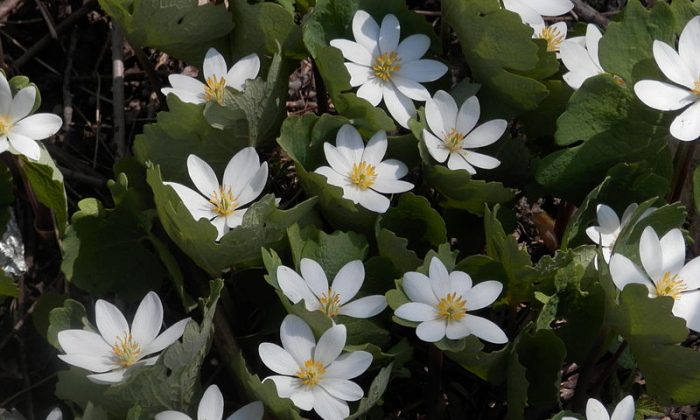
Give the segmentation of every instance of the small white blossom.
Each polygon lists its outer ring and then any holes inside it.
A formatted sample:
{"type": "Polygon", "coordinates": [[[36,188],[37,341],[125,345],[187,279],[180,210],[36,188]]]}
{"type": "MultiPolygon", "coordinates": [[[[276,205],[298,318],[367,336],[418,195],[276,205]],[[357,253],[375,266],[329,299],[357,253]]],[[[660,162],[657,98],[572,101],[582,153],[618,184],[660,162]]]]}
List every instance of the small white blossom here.
{"type": "Polygon", "coordinates": [[[217,50],[210,48],[207,52],[203,64],[204,84],[195,78],[180,74],[172,74],[168,78],[173,88],[164,88],[160,90],[166,95],[173,93],[182,101],[197,104],[205,103],[211,101],[221,104],[223,103],[225,88],[227,86],[239,91],[244,89],[245,81],[249,79],[255,79],[260,69],[260,61],[256,53],[244,57],[228,69],[224,58],[217,50]]]}
{"type": "Polygon", "coordinates": [[[4,74],[0,71],[0,153],[10,149],[19,154],[23,155],[32,160],[39,160],[41,153],[41,148],[37,141],[47,138],[57,133],[62,125],[62,120],[58,115],[47,113],[41,113],[30,115],[35,102],[37,92],[35,86],[28,86],[18,91],[13,98],[9,84],[4,74]]]}
{"type": "Polygon", "coordinates": [[[109,302],[99,299],[95,306],[95,319],[99,334],[91,331],[75,329],[63,330],[58,333],[58,342],[66,354],[57,356],[64,362],[97,373],[86,376],[93,382],[109,384],[121,382],[133,367],[156,364],[158,356],[148,358],[144,357],[157,353],[171,345],[181,337],[190,318],[182,319],[159,335],[163,322],[163,308],[157,293],[149,292],[140,303],[130,328],[121,311],[109,302]]]}
{"type": "Polygon", "coordinates": [[[506,9],[516,13],[520,16],[523,23],[533,26],[543,24],[543,16],[553,17],[562,15],[567,13],[573,9],[574,5],[571,1],[567,0],[503,0],[503,4],[506,9]]]}
{"type": "MultiPolygon", "coordinates": [[[[634,420],[635,408],[633,396],[629,395],[620,401],[615,408],[611,418],[603,404],[597,400],[592,398],[589,399],[586,406],[586,420],[634,420]]],[[[564,420],[577,420],[575,417],[566,416],[561,419],[564,420]]]]}
{"type": "MultiPolygon", "coordinates": [[[[210,385],[206,390],[198,406],[197,416],[197,420],[221,420],[223,417],[224,403],[223,396],[217,385],[210,385]]],[[[264,413],[264,408],[262,402],[256,401],[241,408],[225,419],[228,420],[261,420],[264,413]]],[[[157,413],[154,420],[192,420],[188,415],[175,411],[169,410],[157,413]]]]}
{"type": "Polygon", "coordinates": [[[562,62],[569,71],[563,75],[563,79],[571,88],[576,89],[580,88],[584,81],[589,78],[605,72],[601,66],[598,56],[598,48],[599,42],[602,37],[600,30],[594,24],[588,24],[585,37],[576,37],[568,39],[561,43],[559,51],[562,62]]]}
{"type": "Polygon", "coordinates": [[[343,315],[358,318],[369,318],[382,312],[387,306],[386,298],[382,295],[367,296],[351,301],[359,291],[364,281],[365,273],[363,263],[359,260],[351,261],[342,267],[336,275],[330,287],[326,275],[321,266],[315,261],[304,257],[300,263],[301,276],[292,269],[285,266],[279,266],[277,270],[277,281],[284,294],[295,304],[303,299],[307,311],[321,311],[332,318],[338,315],[343,315]]]}
{"type": "Polygon", "coordinates": [[[195,219],[206,218],[215,226],[218,232],[217,240],[221,239],[227,231],[242,224],[244,214],[249,209],[241,207],[255,200],[261,193],[267,181],[268,171],[267,161],[260,164],[259,156],[253,147],[248,147],[241,150],[232,157],[225,170],[221,185],[214,171],[206,162],[194,155],[189,155],[187,162],[188,171],[191,179],[198,191],[181,184],[173,182],[163,183],[172,187],[195,219]]]}
{"type": "Polygon", "coordinates": [[[487,319],[466,313],[486,307],[495,301],[502,291],[502,284],[497,281],[484,281],[473,286],[472,279],[467,273],[460,271],[448,272],[445,266],[439,258],[432,257],[429,268],[429,277],[417,272],[404,273],[402,285],[404,291],[412,302],[403,304],[396,309],[394,315],[399,318],[418,323],[416,334],[422,340],[428,342],[436,342],[446,337],[453,340],[460,339],[472,334],[486,341],[498,344],[506,343],[508,338],[499,326],[487,319]]]}
{"type": "Polygon", "coordinates": [[[476,127],[480,113],[479,100],[474,96],[467,99],[458,110],[456,103],[452,97],[444,91],[440,90],[426,104],[425,112],[427,124],[431,131],[424,129],[423,134],[426,146],[431,156],[440,163],[447,161],[448,168],[454,170],[464,169],[472,175],[476,173],[476,168],[493,169],[500,165],[500,160],[484,154],[475,152],[471,149],[483,147],[494,143],[502,136],[507,127],[507,121],[501,119],[488,121],[476,127]]]}
{"type": "Polygon", "coordinates": [[[672,311],[675,316],[685,319],[688,328],[700,332],[700,256],[685,264],[686,249],[685,242],[680,229],[673,229],[660,239],[653,228],[649,226],[643,231],[639,245],[639,255],[644,271],[643,273],[632,261],[620,254],[613,254],[610,260],[609,268],[614,283],[619,290],[623,290],[627,284],[642,284],[648,288],[650,297],[669,296],[674,299],[672,311]]]}
{"type": "Polygon", "coordinates": [[[356,401],[362,398],[364,394],[362,388],[350,380],[364,373],[372,362],[372,355],[364,351],[355,351],[341,354],[346,342],[346,328],[342,325],[335,325],[324,332],[317,343],[309,326],[300,318],[294,315],[287,315],[280,328],[281,346],[271,343],[261,343],[259,347],[260,358],[267,367],[278,374],[264,378],[274,382],[278,395],[282,398],[290,398],[297,407],[303,410],[313,410],[324,420],[339,420],[348,417],[349,413],[348,401],[356,401]]]}
{"type": "Polygon", "coordinates": [[[413,100],[424,101],[430,98],[429,91],[420,83],[435,81],[447,73],[447,66],[435,60],[420,59],[430,48],[430,38],[423,34],[410,35],[400,42],[400,24],[395,15],[389,14],[384,17],[380,26],[366,11],[358,10],[353,17],[352,28],[355,41],[336,39],[330,41],[330,45],[341,50],[344,57],[348,60],[345,65],[351,77],[350,84],[354,87],[360,86],[356,96],[367,100],[374,106],[379,105],[383,100],[390,114],[401,126],[407,128],[409,120],[417,114],[413,100]]]}
{"type": "Polygon", "coordinates": [[[661,41],[655,40],[653,44],[653,55],[658,66],[666,77],[676,84],[652,80],[643,80],[636,83],[634,87],[635,92],[641,101],[651,108],[664,111],[673,111],[689,107],[674,119],[670,127],[671,135],[681,141],[691,141],[700,137],[700,45],[698,41],[700,37],[700,16],[696,16],[687,23],[680,36],[677,51],[671,46],[661,41]]]}
{"type": "MultiPolygon", "coordinates": [[[[620,233],[627,225],[630,221],[631,217],[638,207],[638,204],[632,203],[625,209],[621,220],[617,215],[613,209],[604,204],[600,204],[596,207],[598,226],[590,226],[585,231],[589,238],[600,247],[606,263],[609,263],[612,252],[616,241],[620,233]]],[[[651,207],[640,216],[639,221],[651,214],[657,208],[651,207]]],[[[597,266],[597,258],[596,260],[596,268],[597,266]]]]}
{"type": "Polygon", "coordinates": [[[384,131],[376,132],[365,146],[359,133],[353,126],[346,124],[338,131],[336,139],[336,147],[327,142],[323,144],[326,159],[330,165],[317,168],[315,172],[327,177],[327,183],[343,188],[343,197],[374,212],[385,213],[390,204],[390,200],[381,194],[389,194],[405,192],[413,189],[413,184],[399,180],[409,172],[406,165],[396,159],[389,159],[382,161],[388,146],[388,140],[384,131]]]}

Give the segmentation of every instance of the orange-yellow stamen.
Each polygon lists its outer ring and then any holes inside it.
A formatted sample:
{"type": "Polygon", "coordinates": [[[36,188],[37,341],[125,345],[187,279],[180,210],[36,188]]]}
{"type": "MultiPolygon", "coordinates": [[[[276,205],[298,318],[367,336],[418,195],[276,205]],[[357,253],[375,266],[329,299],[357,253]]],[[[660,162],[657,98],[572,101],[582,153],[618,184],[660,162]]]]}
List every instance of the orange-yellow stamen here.
{"type": "Polygon", "coordinates": [[[237,203],[230,188],[222,185],[219,189],[211,194],[209,201],[214,207],[213,211],[219,216],[224,217],[232,214],[237,209],[237,203]]]}
{"type": "Polygon", "coordinates": [[[451,322],[458,321],[464,317],[467,311],[466,302],[462,297],[453,292],[448,294],[439,300],[437,307],[438,316],[449,323],[451,322]]]}
{"type": "Polygon", "coordinates": [[[323,292],[319,300],[321,305],[321,311],[331,318],[337,316],[339,312],[340,306],[340,295],[335,292],[329,288],[327,292],[323,292]]]}
{"type": "Polygon", "coordinates": [[[465,136],[454,128],[445,135],[444,142],[444,146],[448,151],[452,152],[456,152],[462,149],[462,143],[465,136]]]}
{"type": "Polygon", "coordinates": [[[371,165],[364,161],[361,161],[358,165],[358,163],[353,164],[352,169],[350,175],[350,181],[362,190],[365,190],[369,188],[375,183],[377,175],[376,173],[375,166],[371,165]]]}
{"type": "Polygon", "coordinates": [[[684,281],[679,278],[677,274],[672,276],[669,272],[665,272],[662,278],[655,286],[657,296],[671,296],[674,300],[678,300],[680,297],[682,292],[686,289],[686,285],[684,281]]]}
{"type": "Polygon", "coordinates": [[[540,31],[537,35],[537,38],[544,39],[547,43],[547,51],[552,52],[558,51],[561,44],[564,40],[564,37],[559,30],[555,27],[551,26],[547,26],[540,31]]]}
{"type": "Polygon", "coordinates": [[[302,384],[311,387],[317,385],[323,375],[325,374],[326,370],[324,366],[319,362],[312,359],[304,361],[304,367],[298,370],[296,374],[302,384]]]}
{"type": "Polygon", "coordinates": [[[391,51],[393,52],[384,53],[378,56],[374,61],[372,68],[375,77],[381,79],[382,81],[386,81],[390,80],[394,72],[398,72],[401,68],[400,64],[401,60],[396,51],[391,51]]]}
{"type": "Polygon", "coordinates": [[[204,89],[204,96],[206,101],[212,101],[216,102],[220,105],[223,104],[226,81],[224,77],[219,78],[214,75],[209,77],[206,81],[206,85],[204,89]]]}
{"type": "Polygon", "coordinates": [[[129,367],[136,363],[139,359],[141,350],[138,344],[133,339],[131,333],[126,333],[124,336],[116,338],[117,342],[111,347],[117,364],[125,368],[129,367]]]}
{"type": "Polygon", "coordinates": [[[7,135],[9,132],[12,126],[11,118],[7,115],[0,115],[0,135],[7,135]]]}

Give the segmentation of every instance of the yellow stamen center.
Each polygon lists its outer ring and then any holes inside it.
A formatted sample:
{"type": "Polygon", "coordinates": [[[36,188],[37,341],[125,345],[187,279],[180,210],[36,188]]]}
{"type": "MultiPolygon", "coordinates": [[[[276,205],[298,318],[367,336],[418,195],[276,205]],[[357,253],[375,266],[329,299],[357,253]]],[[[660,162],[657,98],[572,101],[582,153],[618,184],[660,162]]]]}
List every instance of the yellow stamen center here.
{"type": "Polygon", "coordinates": [[[138,344],[133,339],[131,333],[127,333],[122,336],[116,338],[117,342],[111,347],[117,364],[124,368],[128,368],[137,362],[141,353],[141,350],[138,344]]]}
{"type": "Polygon", "coordinates": [[[214,206],[213,210],[218,216],[225,217],[234,213],[237,207],[237,203],[230,188],[222,185],[218,190],[213,192],[210,196],[209,202],[214,206]]]}
{"type": "Polygon", "coordinates": [[[224,77],[219,78],[214,75],[209,77],[206,81],[206,85],[204,89],[204,96],[206,101],[214,101],[221,105],[223,104],[226,81],[224,77]]]}
{"type": "Polygon", "coordinates": [[[7,115],[0,115],[0,135],[7,135],[12,127],[12,123],[11,118],[7,115]]]}
{"type": "Polygon", "coordinates": [[[375,166],[371,165],[364,161],[361,161],[358,165],[358,163],[353,164],[352,169],[350,174],[350,178],[351,182],[362,190],[369,188],[375,183],[377,175],[376,173],[375,166]]]}
{"type": "Polygon", "coordinates": [[[323,365],[319,362],[312,359],[304,361],[304,367],[298,370],[296,375],[300,380],[302,384],[311,387],[317,385],[323,375],[325,374],[326,370],[323,365]]]}
{"type": "Polygon", "coordinates": [[[692,90],[690,91],[694,94],[700,96],[700,80],[698,80],[694,82],[694,86],[692,90]]]}
{"type": "Polygon", "coordinates": [[[674,300],[678,300],[680,297],[682,292],[686,289],[686,285],[684,281],[677,276],[679,275],[676,274],[672,276],[669,272],[665,272],[661,280],[656,283],[655,287],[657,296],[671,296],[674,300]]]}
{"type": "Polygon", "coordinates": [[[545,40],[547,43],[547,51],[552,52],[558,51],[561,44],[564,40],[564,37],[559,30],[555,27],[551,26],[547,26],[540,31],[536,36],[541,39],[545,40]]]}
{"type": "Polygon", "coordinates": [[[437,307],[438,316],[449,323],[451,322],[458,321],[464,317],[467,311],[466,302],[462,297],[453,292],[448,294],[439,300],[437,307]]]}
{"type": "Polygon", "coordinates": [[[447,133],[444,139],[444,147],[451,152],[456,152],[462,149],[462,142],[465,136],[454,128],[449,132],[447,133]]]}
{"type": "Polygon", "coordinates": [[[384,53],[378,56],[374,61],[372,68],[375,77],[380,79],[383,81],[387,81],[391,79],[393,73],[398,71],[402,68],[400,64],[401,60],[395,51],[384,53]]]}
{"type": "Polygon", "coordinates": [[[329,288],[327,292],[324,292],[321,296],[319,300],[322,307],[321,310],[323,312],[328,316],[332,318],[338,315],[340,307],[340,295],[335,292],[329,288]]]}

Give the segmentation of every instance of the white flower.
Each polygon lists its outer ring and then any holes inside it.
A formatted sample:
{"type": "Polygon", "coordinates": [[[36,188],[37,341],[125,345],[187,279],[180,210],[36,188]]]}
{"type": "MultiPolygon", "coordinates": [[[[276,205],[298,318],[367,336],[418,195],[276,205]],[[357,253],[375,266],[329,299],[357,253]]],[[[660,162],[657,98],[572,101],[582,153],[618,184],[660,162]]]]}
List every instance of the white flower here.
{"type": "Polygon", "coordinates": [[[610,261],[610,271],[614,284],[622,291],[627,284],[642,284],[648,288],[650,297],[669,296],[674,299],[672,311],[675,316],[685,319],[687,327],[695,331],[700,331],[700,257],[696,257],[685,265],[686,245],[680,229],[673,229],[660,239],[650,225],[644,230],[640,239],[639,254],[645,273],[626,257],[620,254],[613,254],[610,261]]]}
{"type": "Polygon", "coordinates": [[[260,163],[259,156],[253,147],[248,147],[241,150],[232,157],[224,172],[223,180],[221,184],[213,170],[206,162],[194,155],[189,155],[187,161],[188,171],[192,181],[199,192],[179,183],[171,182],[163,182],[172,187],[195,219],[207,218],[215,226],[218,232],[217,241],[229,230],[242,224],[244,214],[248,209],[240,208],[249,203],[259,196],[264,188],[267,180],[268,170],[267,162],[260,163]]]}
{"type": "Polygon", "coordinates": [[[507,122],[501,119],[489,121],[476,128],[480,113],[479,100],[474,96],[467,99],[458,110],[456,103],[452,97],[444,91],[440,90],[426,104],[425,114],[428,126],[433,133],[424,128],[423,135],[426,146],[431,156],[440,163],[447,161],[448,168],[454,170],[464,169],[472,175],[476,173],[475,167],[486,169],[493,169],[500,165],[500,160],[471,150],[492,144],[502,136],[507,127],[507,122]]]}
{"type": "Polygon", "coordinates": [[[382,295],[367,296],[350,302],[360,289],[364,281],[365,273],[363,263],[359,260],[351,261],[343,266],[336,275],[330,288],[325,273],[320,265],[314,260],[303,258],[300,263],[301,276],[289,267],[279,266],[277,270],[277,281],[284,294],[295,304],[303,299],[307,311],[321,311],[332,318],[338,315],[343,315],[358,318],[368,318],[376,315],[383,311],[387,305],[386,298],[382,295]]]}
{"type": "Polygon", "coordinates": [[[503,0],[503,4],[506,9],[518,14],[523,22],[531,26],[543,23],[542,16],[559,16],[567,13],[573,9],[574,5],[571,1],[567,0],[503,0]]]}
{"type": "Polygon", "coordinates": [[[592,24],[588,24],[585,37],[577,37],[571,38],[561,43],[560,48],[560,57],[564,65],[569,71],[562,76],[564,80],[572,89],[578,89],[586,79],[593,77],[599,74],[605,73],[600,64],[598,56],[598,45],[602,35],[598,28],[592,24]]]}
{"type": "Polygon", "coordinates": [[[63,420],[62,410],[58,407],[53,408],[46,418],[46,420],[63,420]]]}
{"type": "MultiPolygon", "coordinates": [[[[608,414],[607,410],[604,405],[597,400],[592,398],[588,400],[586,408],[586,420],[634,420],[635,408],[633,396],[629,395],[620,401],[615,408],[611,418],[608,414]]],[[[564,420],[577,420],[575,417],[566,416],[561,419],[564,420]]]]}
{"type": "Polygon", "coordinates": [[[445,337],[455,340],[472,334],[486,341],[499,344],[506,343],[508,339],[502,329],[494,323],[484,318],[468,314],[467,312],[481,309],[493,303],[502,291],[502,284],[497,281],[485,281],[473,286],[469,275],[461,271],[448,272],[445,266],[437,257],[432,257],[429,268],[429,277],[417,272],[404,273],[402,285],[404,291],[412,302],[403,304],[395,310],[395,316],[413,322],[420,322],[415,332],[421,340],[428,342],[436,342],[445,337]]]}
{"type": "Polygon", "coordinates": [[[100,299],[95,306],[95,319],[99,334],[91,331],[74,329],[59,331],[58,336],[59,344],[66,354],[57,356],[64,362],[97,373],[86,376],[92,381],[98,383],[120,383],[132,368],[139,366],[154,365],[159,356],[144,359],[144,357],[162,351],[181,337],[190,318],[184,319],[176,323],[159,335],[163,320],[163,308],[157,293],[149,292],[139,305],[130,328],[122,313],[112,304],[100,299]]]}
{"type": "Polygon", "coordinates": [[[315,172],[325,176],[329,184],[341,187],[343,191],[343,197],[372,211],[383,214],[389,208],[390,200],[380,193],[388,194],[405,192],[413,188],[413,184],[399,180],[408,173],[406,165],[396,159],[389,159],[382,161],[388,145],[388,140],[384,131],[379,131],[370,139],[365,147],[359,133],[353,126],[346,124],[340,128],[337,134],[335,147],[329,143],[324,143],[324,151],[326,159],[330,165],[317,168],[315,172]]]}
{"type": "Polygon", "coordinates": [[[6,151],[11,148],[19,154],[23,155],[32,160],[39,160],[41,152],[41,148],[36,141],[47,138],[58,132],[62,125],[62,119],[55,114],[45,113],[30,115],[35,102],[37,92],[35,86],[28,86],[20,90],[13,98],[9,84],[4,74],[0,71],[0,153],[6,151]]]}
{"type": "Polygon", "coordinates": [[[356,95],[370,102],[373,106],[377,106],[383,99],[390,114],[402,126],[407,128],[409,119],[416,116],[416,110],[412,100],[425,101],[430,98],[429,91],[419,83],[437,80],[447,72],[447,66],[435,60],[420,59],[429,50],[430,38],[423,34],[410,35],[400,42],[400,23],[394,14],[385,15],[380,26],[366,11],[358,10],[353,17],[352,28],[355,41],[336,39],[330,41],[330,45],[339,49],[348,61],[345,65],[351,77],[350,84],[354,87],[360,86],[356,95]]]}
{"type": "Polygon", "coordinates": [[[678,85],[654,80],[642,80],[635,84],[634,89],[640,100],[648,106],[655,109],[665,111],[675,111],[690,106],[674,119],[670,127],[670,132],[673,137],[683,141],[692,141],[700,136],[700,45],[698,41],[700,37],[700,16],[696,16],[687,23],[679,38],[678,45],[678,52],[671,46],[661,41],[655,40],[653,44],[653,52],[656,63],[666,77],[678,85]]]}
{"type": "Polygon", "coordinates": [[[350,380],[364,373],[372,361],[372,355],[364,351],[355,351],[341,355],[346,339],[346,328],[342,325],[335,325],[324,332],[317,343],[308,325],[300,318],[294,315],[287,315],[280,328],[281,347],[272,343],[260,343],[259,354],[264,364],[279,375],[270,376],[264,379],[273,381],[281,398],[290,398],[296,406],[303,410],[313,410],[322,418],[328,420],[343,419],[349,415],[349,408],[346,401],[358,401],[364,394],[363,389],[350,380]]]}
{"type": "Polygon", "coordinates": [[[239,91],[244,89],[245,81],[249,79],[255,79],[260,69],[260,60],[256,54],[247,55],[237,62],[228,71],[225,59],[217,50],[210,48],[207,52],[203,64],[203,73],[206,84],[192,77],[180,74],[172,74],[168,78],[173,88],[164,88],[160,90],[166,95],[173,93],[182,101],[197,104],[213,101],[219,104],[223,103],[225,88],[227,86],[239,91]]]}
{"type": "MultiPolygon", "coordinates": [[[[197,415],[197,420],[221,420],[223,417],[224,403],[223,396],[217,385],[210,385],[206,390],[199,403],[197,415]]],[[[256,401],[241,408],[225,419],[228,420],[258,420],[262,419],[264,412],[264,408],[262,402],[256,401]]],[[[154,420],[192,420],[189,416],[180,412],[169,410],[157,413],[154,420]]]]}
{"type": "Polygon", "coordinates": [[[561,45],[566,39],[568,30],[566,22],[557,22],[551,25],[547,25],[543,22],[540,24],[531,25],[534,31],[533,38],[538,39],[544,39],[547,43],[547,51],[552,52],[556,52],[557,58],[561,57],[559,52],[561,45]]]}
{"type": "MultiPolygon", "coordinates": [[[[609,262],[616,241],[619,235],[629,222],[631,217],[638,207],[638,204],[632,202],[625,210],[621,220],[617,215],[613,209],[604,204],[600,204],[596,207],[598,226],[591,226],[587,228],[585,232],[592,241],[600,246],[606,263],[609,262]]],[[[651,214],[657,208],[651,207],[640,216],[639,221],[651,214]]]]}

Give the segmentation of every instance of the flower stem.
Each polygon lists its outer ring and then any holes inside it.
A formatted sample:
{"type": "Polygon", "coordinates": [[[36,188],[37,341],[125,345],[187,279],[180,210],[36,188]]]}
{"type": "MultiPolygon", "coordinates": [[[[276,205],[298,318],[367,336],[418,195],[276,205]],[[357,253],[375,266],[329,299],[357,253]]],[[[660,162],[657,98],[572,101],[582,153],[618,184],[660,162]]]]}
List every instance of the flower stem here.
{"type": "Polygon", "coordinates": [[[433,419],[437,419],[441,418],[442,408],[441,390],[442,384],[442,374],[443,352],[433,344],[429,346],[428,361],[429,377],[428,402],[429,406],[428,408],[429,414],[428,418],[433,419]]]}
{"type": "Polygon", "coordinates": [[[697,146],[697,139],[696,141],[686,142],[682,142],[679,144],[675,154],[673,165],[674,171],[672,181],[672,193],[669,197],[669,202],[675,202],[679,200],[682,193],[689,170],[690,164],[697,146]]]}
{"type": "Polygon", "coordinates": [[[573,409],[579,412],[583,411],[589,396],[587,391],[593,378],[593,371],[599,356],[605,348],[605,345],[608,340],[609,330],[608,328],[603,328],[598,335],[581,367],[581,371],[578,378],[573,398],[572,399],[573,409]]]}
{"type": "Polygon", "coordinates": [[[321,75],[315,60],[312,59],[312,64],[314,83],[316,91],[316,98],[319,114],[321,115],[329,112],[328,101],[328,96],[323,79],[321,75]]]}
{"type": "Polygon", "coordinates": [[[623,341],[618,348],[603,370],[599,377],[593,385],[592,387],[595,394],[598,394],[601,389],[607,380],[614,371],[618,361],[621,356],[628,347],[628,341],[623,341]]]}

